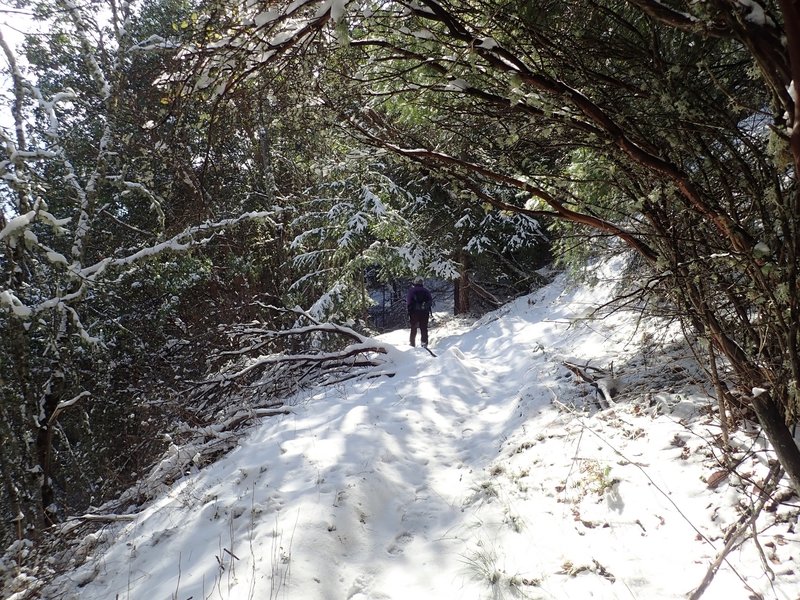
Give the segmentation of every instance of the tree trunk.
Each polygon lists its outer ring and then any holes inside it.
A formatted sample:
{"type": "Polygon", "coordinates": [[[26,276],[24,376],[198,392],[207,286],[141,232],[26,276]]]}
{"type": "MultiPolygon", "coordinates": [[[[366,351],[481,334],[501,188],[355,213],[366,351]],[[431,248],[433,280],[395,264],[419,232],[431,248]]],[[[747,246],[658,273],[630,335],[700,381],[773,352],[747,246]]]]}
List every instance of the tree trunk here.
{"type": "MultiPolygon", "coordinates": [[[[4,430],[2,436],[5,447],[3,452],[0,452],[0,471],[3,481],[3,488],[4,494],[7,500],[10,513],[5,516],[9,523],[13,524],[15,539],[20,540],[23,535],[23,524],[24,518],[20,500],[18,487],[15,483],[15,474],[7,459],[7,455],[13,456],[13,452],[11,452],[12,445],[16,445],[9,434],[4,430]]],[[[3,419],[3,425],[7,426],[10,421],[4,409],[0,413],[3,419]]],[[[3,384],[2,378],[0,378],[0,385],[3,384]]]]}
{"type": "Polygon", "coordinates": [[[772,444],[779,461],[786,473],[796,493],[800,497],[800,451],[790,431],[776,402],[769,393],[764,393],[753,398],[752,403],[753,408],[766,436],[772,444]]]}
{"type": "MultiPolygon", "coordinates": [[[[791,74],[780,83],[784,84],[787,79],[793,81],[796,89],[800,80],[800,4],[795,0],[779,0],[779,4],[784,16],[784,30],[791,74]]],[[[800,100],[794,99],[794,114],[790,116],[791,129],[790,136],[790,146],[794,160],[795,175],[800,173],[800,100]]]]}
{"type": "Polygon", "coordinates": [[[454,291],[454,315],[469,313],[470,309],[469,293],[470,287],[468,268],[468,255],[463,251],[459,253],[459,261],[460,265],[459,272],[459,279],[455,282],[454,291]]]}
{"type": "Polygon", "coordinates": [[[709,344],[709,362],[712,378],[712,382],[716,391],[719,411],[719,418],[721,430],[723,447],[726,465],[730,462],[730,455],[729,420],[729,413],[726,400],[726,391],[724,388],[717,369],[715,352],[713,344],[709,344]]]}
{"type": "Polygon", "coordinates": [[[36,436],[36,446],[38,465],[40,469],[41,483],[40,491],[41,497],[40,515],[38,519],[40,527],[46,527],[52,524],[49,507],[55,502],[55,493],[52,485],[53,467],[52,463],[53,453],[53,433],[55,425],[53,417],[64,390],[64,379],[59,369],[59,365],[55,363],[52,365],[53,373],[50,383],[50,389],[42,401],[36,436]]]}

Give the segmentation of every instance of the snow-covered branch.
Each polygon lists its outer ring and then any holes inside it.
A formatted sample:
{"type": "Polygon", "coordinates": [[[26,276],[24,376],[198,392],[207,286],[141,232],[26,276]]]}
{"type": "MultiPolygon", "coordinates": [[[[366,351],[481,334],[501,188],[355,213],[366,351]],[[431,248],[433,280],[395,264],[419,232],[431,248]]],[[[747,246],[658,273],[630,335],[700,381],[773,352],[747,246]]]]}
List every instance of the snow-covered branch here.
{"type": "MultiPolygon", "coordinates": [[[[280,401],[307,385],[333,383],[368,372],[377,367],[384,367],[388,362],[389,347],[348,327],[333,323],[320,323],[306,312],[298,308],[292,310],[275,309],[311,322],[310,324],[297,324],[286,329],[278,330],[252,323],[233,328],[230,333],[239,346],[238,350],[222,352],[217,357],[229,361],[216,376],[197,383],[193,394],[203,402],[194,404],[205,407],[208,403],[217,404],[216,398],[233,394],[250,398],[256,407],[264,402],[280,401]]],[[[389,371],[381,370],[381,374],[392,375],[389,371]]]]}
{"type": "Polygon", "coordinates": [[[169,239],[154,245],[143,248],[127,256],[116,258],[106,258],[81,270],[80,275],[85,278],[94,279],[109,268],[127,266],[148,259],[165,252],[179,252],[208,243],[213,238],[200,236],[214,233],[245,221],[270,221],[273,213],[268,211],[256,211],[242,214],[234,218],[226,219],[216,222],[208,222],[192,226],[169,239]]]}
{"type": "MultiPolygon", "coordinates": [[[[91,266],[77,270],[72,270],[73,275],[82,283],[76,291],[42,301],[32,306],[27,306],[10,290],[0,290],[0,305],[10,308],[15,316],[22,318],[29,318],[36,314],[58,307],[66,308],[68,303],[79,300],[89,288],[93,284],[110,269],[130,266],[168,252],[181,252],[209,243],[215,233],[246,221],[270,221],[272,212],[247,212],[237,217],[214,222],[209,222],[190,227],[166,241],[143,248],[129,255],[117,258],[105,258],[91,266]]],[[[0,232],[0,241],[7,237],[10,241],[19,236],[27,236],[31,242],[36,243],[36,237],[26,229],[36,216],[56,226],[63,226],[67,220],[56,220],[48,212],[46,217],[31,211],[11,220],[0,232]]],[[[49,263],[66,265],[66,258],[42,245],[49,263]]],[[[69,310],[83,340],[98,341],[94,337],[89,335],[80,324],[80,320],[74,309],[69,310]]]]}
{"type": "Polygon", "coordinates": [[[48,420],[48,426],[51,426],[55,422],[59,415],[61,411],[74,405],[81,399],[91,395],[89,391],[84,391],[69,400],[59,402],[55,409],[51,415],[48,420]]]}

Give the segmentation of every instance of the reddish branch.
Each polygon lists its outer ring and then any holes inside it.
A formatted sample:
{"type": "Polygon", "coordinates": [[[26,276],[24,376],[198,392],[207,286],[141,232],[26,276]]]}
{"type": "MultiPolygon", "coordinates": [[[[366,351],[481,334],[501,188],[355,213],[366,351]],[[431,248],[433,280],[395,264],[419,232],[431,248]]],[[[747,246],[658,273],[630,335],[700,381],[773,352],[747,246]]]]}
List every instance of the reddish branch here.
{"type": "MultiPolygon", "coordinates": [[[[404,156],[421,164],[429,164],[433,162],[446,166],[455,167],[461,171],[478,175],[490,181],[515,189],[523,190],[531,195],[544,201],[553,211],[539,211],[509,204],[484,193],[480,194],[481,199],[487,201],[496,208],[532,217],[555,216],[576,223],[582,224],[618,237],[638,252],[650,262],[655,262],[657,255],[650,247],[629,232],[601,218],[571,210],[545,190],[520,179],[497,172],[484,165],[457,158],[448,154],[425,148],[405,148],[389,142],[373,133],[363,126],[351,120],[350,124],[369,140],[374,145],[382,147],[396,154],[404,156]]],[[[472,190],[476,187],[467,185],[472,190]]]]}
{"type": "MultiPolygon", "coordinates": [[[[624,130],[600,107],[579,91],[562,82],[534,72],[518,57],[495,42],[488,47],[482,44],[482,39],[472,33],[454,16],[433,0],[422,0],[428,10],[419,10],[414,13],[422,19],[439,21],[448,28],[450,36],[467,44],[491,66],[502,72],[512,71],[524,82],[539,91],[569,102],[602,131],[607,138],[632,161],[672,181],[680,191],[683,197],[692,208],[711,221],[720,233],[729,240],[733,248],[741,252],[749,252],[754,243],[747,232],[735,223],[726,215],[715,210],[705,201],[688,176],[674,165],[647,151],[628,137],[624,130]]],[[[592,222],[584,219],[575,221],[595,227],[592,222]]],[[[566,219],[578,215],[562,214],[566,219]]]]}

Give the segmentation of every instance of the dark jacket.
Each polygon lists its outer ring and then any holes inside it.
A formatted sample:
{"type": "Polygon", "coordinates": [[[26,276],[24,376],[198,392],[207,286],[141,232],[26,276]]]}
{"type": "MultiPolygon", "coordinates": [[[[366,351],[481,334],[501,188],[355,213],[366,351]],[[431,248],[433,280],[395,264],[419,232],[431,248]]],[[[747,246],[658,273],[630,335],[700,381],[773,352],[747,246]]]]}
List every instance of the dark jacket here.
{"type": "Polygon", "coordinates": [[[433,300],[430,291],[421,284],[415,284],[408,290],[406,302],[409,313],[416,311],[417,312],[432,313],[433,300]],[[422,303],[426,303],[420,308],[420,303],[422,303]]]}

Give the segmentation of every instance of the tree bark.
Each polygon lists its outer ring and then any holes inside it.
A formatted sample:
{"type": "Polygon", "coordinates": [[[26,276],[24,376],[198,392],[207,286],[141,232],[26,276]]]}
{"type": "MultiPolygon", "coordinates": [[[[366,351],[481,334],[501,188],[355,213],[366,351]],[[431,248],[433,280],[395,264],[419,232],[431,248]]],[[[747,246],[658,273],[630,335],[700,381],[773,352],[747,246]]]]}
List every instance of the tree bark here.
{"type": "Polygon", "coordinates": [[[40,495],[41,503],[38,521],[40,527],[46,527],[52,524],[49,508],[55,500],[55,493],[52,485],[53,467],[52,463],[53,445],[53,436],[55,424],[53,417],[64,391],[64,379],[57,363],[53,363],[51,367],[54,373],[50,382],[50,390],[45,396],[40,407],[40,420],[35,424],[36,430],[36,450],[41,480],[40,495]]]}
{"type": "Polygon", "coordinates": [[[465,314],[470,312],[470,305],[469,294],[470,286],[468,270],[468,255],[462,250],[459,254],[459,279],[455,282],[454,293],[454,315],[465,314]]]}
{"type": "MultiPolygon", "coordinates": [[[[13,524],[15,536],[16,540],[21,540],[23,536],[23,525],[24,517],[17,487],[14,482],[15,478],[10,464],[6,459],[6,452],[0,452],[0,473],[3,479],[4,492],[8,502],[11,514],[6,516],[7,521],[13,524]]],[[[3,434],[3,444],[9,446],[14,443],[12,439],[3,434]]],[[[7,424],[8,420],[4,410],[2,416],[7,424]]],[[[0,378],[0,384],[4,383],[0,378]]]]}
{"type": "MultiPolygon", "coordinates": [[[[794,160],[795,174],[800,173],[800,100],[797,95],[800,91],[800,4],[795,0],[780,0],[779,4],[784,16],[784,31],[786,38],[786,46],[789,59],[790,80],[794,82],[795,91],[793,113],[790,117],[791,121],[790,144],[794,160]]],[[[786,83],[785,79],[782,83],[786,83]]]]}
{"type": "Polygon", "coordinates": [[[751,403],[758,419],[767,437],[770,441],[781,465],[785,471],[797,495],[800,496],[800,450],[787,426],[777,403],[768,392],[753,397],[751,403]]]}

